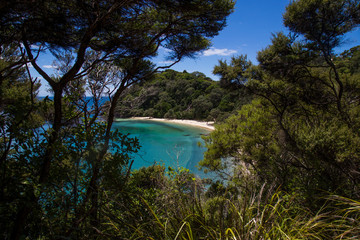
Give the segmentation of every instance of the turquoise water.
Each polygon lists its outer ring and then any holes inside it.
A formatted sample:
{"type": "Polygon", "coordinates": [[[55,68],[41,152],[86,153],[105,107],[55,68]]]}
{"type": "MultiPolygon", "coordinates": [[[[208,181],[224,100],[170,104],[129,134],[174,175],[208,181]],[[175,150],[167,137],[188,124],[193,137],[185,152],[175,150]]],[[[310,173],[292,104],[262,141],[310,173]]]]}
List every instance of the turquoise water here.
{"type": "Polygon", "coordinates": [[[133,169],[138,169],[141,167],[154,165],[154,163],[163,164],[167,167],[170,166],[174,168],[180,167],[184,167],[199,176],[204,176],[204,172],[200,171],[196,167],[199,161],[203,159],[203,155],[206,150],[206,148],[198,146],[198,142],[203,143],[201,135],[210,133],[205,129],[179,124],[145,120],[130,120],[124,119],[114,122],[113,127],[119,129],[120,132],[125,133],[130,133],[130,137],[138,137],[141,147],[139,153],[135,154],[134,157],[133,169]]]}

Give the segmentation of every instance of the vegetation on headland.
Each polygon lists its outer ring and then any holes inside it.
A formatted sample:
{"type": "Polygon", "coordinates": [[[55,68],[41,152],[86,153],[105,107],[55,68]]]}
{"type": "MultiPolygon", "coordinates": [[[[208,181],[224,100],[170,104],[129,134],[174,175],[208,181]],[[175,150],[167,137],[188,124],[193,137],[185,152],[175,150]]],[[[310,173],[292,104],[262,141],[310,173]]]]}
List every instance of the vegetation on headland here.
{"type": "MultiPolygon", "coordinates": [[[[1,183],[0,201],[0,226],[2,239],[267,239],[356,239],[360,237],[360,188],[359,159],[360,69],[359,65],[360,47],[355,47],[337,55],[333,51],[340,45],[342,36],[360,25],[360,3],[354,0],[300,0],[291,2],[284,15],[284,22],[291,32],[289,36],[282,33],[274,34],[271,46],[259,52],[257,66],[248,64],[243,56],[233,58],[230,64],[220,61],[213,71],[220,75],[222,86],[240,86],[249,90],[255,98],[220,125],[205,139],[208,150],[200,166],[220,174],[217,182],[197,178],[184,169],[167,169],[161,165],[130,171],[132,155],[139,147],[137,140],[110,130],[118,101],[125,89],[140,82],[148,81],[156,70],[149,60],[161,46],[169,48],[174,62],[209,46],[208,37],[212,37],[223,28],[225,19],[233,7],[232,1],[81,1],[63,0],[58,1],[5,3],[1,9],[0,105],[1,109],[0,156],[1,183]],[[38,101],[35,96],[40,83],[29,74],[29,61],[49,84],[54,94],[54,100],[38,101]],[[37,63],[37,58],[44,46],[57,58],[58,76],[48,76],[37,63]],[[110,94],[110,106],[106,108],[100,105],[99,96],[110,94]],[[93,97],[92,103],[83,98],[86,87],[93,97]],[[105,122],[96,121],[104,112],[107,117],[105,122]]],[[[179,74],[171,70],[162,74],[179,74]]]]}
{"type": "Polygon", "coordinates": [[[132,117],[149,117],[179,119],[192,119],[196,120],[221,121],[240,109],[241,105],[250,102],[250,95],[242,85],[224,86],[218,81],[214,81],[199,72],[188,73],[186,72],[177,72],[173,70],[165,70],[167,71],[155,74],[154,79],[138,85],[133,86],[125,91],[116,109],[116,116],[123,118],[132,117]]]}

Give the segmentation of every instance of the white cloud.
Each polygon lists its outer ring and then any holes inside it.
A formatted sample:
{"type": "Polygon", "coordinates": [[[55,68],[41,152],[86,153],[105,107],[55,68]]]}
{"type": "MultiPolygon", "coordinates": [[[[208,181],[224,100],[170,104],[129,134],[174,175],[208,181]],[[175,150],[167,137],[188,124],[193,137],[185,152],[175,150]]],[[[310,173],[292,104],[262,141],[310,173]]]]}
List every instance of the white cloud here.
{"type": "Polygon", "coordinates": [[[209,49],[204,51],[203,54],[203,56],[211,56],[215,55],[224,56],[229,56],[234,54],[238,52],[236,50],[228,49],[224,48],[226,49],[221,49],[213,48],[213,47],[209,49]]]}
{"type": "Polygon", "coordinates": [[[161,50],[165,52],[169,52],[173,51],[169,49],[162,46],[161,47],[160,45],[159,50],[161,50]]]}
{"type": "Polygon", "coordinates": [[[157,63],[160,64],[169,64],[169,65],[174,63],[174,61],[161,61],[157,63]]]}
{"type": "Polygon", "coordinates": [[[51,65],[44,65],[41,67],[45,68],[50,69],[55,69],[58,67],[51,65]]]}

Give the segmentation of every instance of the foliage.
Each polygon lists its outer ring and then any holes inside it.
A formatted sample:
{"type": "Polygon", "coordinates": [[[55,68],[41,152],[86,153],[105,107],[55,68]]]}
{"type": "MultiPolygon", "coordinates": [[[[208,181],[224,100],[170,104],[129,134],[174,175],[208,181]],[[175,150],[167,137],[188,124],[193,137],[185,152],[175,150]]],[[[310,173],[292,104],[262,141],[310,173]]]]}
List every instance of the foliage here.
{"type": "Polygon", "coordinates": [[[240,108],[240,106],[248,101],[251,97],[246,91],[222,88],[219,83],[208,78],[203,74],[198,72],[190,73],[185,72],[181,73],[173,70],[167,70],[155,75],[153,80],[139,85],[132,86],[122,97],[116,111],[117,117],[151,117],[166,118],[187,119],[210,120],[222,121],[233,112],[240,108]]]}
{"type": "Polygon", "coordinates": [[[323,52],[325,58],[329,55],[333,53],[334,48],[340,45],[342,36],[355,28],[360,24],[359,2],[355,0],[341,0],[337,1],[319,0],[302,0],[300,1],[295,1],[291,4],[289,4],[284,15],[284,23],[292,32],[302,34],[307,40],[313,44],[313,47],[323,52]]]}
{"type": "Polygon", "coordinates": [[[112,205],[105,214],[108,221],[106,224],[107,228],[103,233],[103,237],[120,237],[126,239],[349,239],[358,237],[359,207],[358,201],[334,195],[328,196],[326,204],[317,212],[313,212],[302,205],[300,196],[296,193],[286,193],[274,188],[274,185],[264,184],[259,187],[249,185],[246,190],[232,181],[225,184],[214,182],[208,187],[204,188],[205,180],[196,179],[184,169],[170,169],[166,174],[163,166],[155,165],[134,171],[129,181],[129,189],[119,194],[116,205],[112,205]]]}
{"type": "Polygon", "coordinates": [[[105,213],[108,220],[107,224],[108,228],[105,233],[123,237],[127,236],[128,239],[174,239],[176,238],[183,239],[187,233],[179,231],[183,224],[184,219],[195,224],[200,232],[193,232],[193,239],[197,239],[202,230],[200,225],[196,224],[197,218],[196,212],[200,211],[200,202],[199,195],[202,190],[202,185],[188,170],[182,169],[169,169],[169,173],[165,173],[165,167],[159,165],[155,165],[147,168],[142,168],[133,172],[128,185],[124,192],[119,194],[114,206],[109,205],[108,211],[105,213]]]}
{"type": "Polygon", "coordinates": [[[232,56],[230,65],[228,65],[226,61],[219,60],[219,65],[218,65],[214,67],[213,73],[217,75],[220,75],[220,85],[224,88],[231,88],[235,89],[239,88],[244,85],[247,81],[248,80],[246,74],[247,70],[252,66],[251,62],[247,60],[247,56],[242,55],[237,57],[233,57],[232,56]]]}
{"type": "Polygon", "coordinates": [[[240,69],[238,74],[243,74],[249,78],[245,86],[258,97],[251,104],[243,106],[236,116],[229,118],[226,122],[205,138],[208,149],[203,160],[200,164],[210,170],[221,171],[240,183],[250,178],[255,186],[264,182],[273,182],[283,190],[298,193],[303,199],[303,205],[316,210],[323,204],[319,197],[328,192],[354,198],[359,198],[360,177],[358,167],[360,163],[359,152],[359,81],[358,66],[359,47],[355,47],[335,56],[334,48],[339,46],[341,37],[347,32],[358,26],[358,13],[359,3],[355,1],[316,1],[298,0],[289,5],[284,16],[285,25],[294,32],[287,36],[282,33],[274,34],[270,46],[258,53],[259,66],[250,66],[245,74],[240,69]],[[303,34],[298,38],[296,34],[303,34]]]}
{"type": "Polygon", "coordinates": [[[160,69],[169,67],[186,57],[192,57],[199,51],[208,48],[211,40],[225,25],[227,16],[232,12],[234,2],[226,0],[202,1],[138,1],[96,0],[82,1],[72,0],[46,1],[9,1],[1,3],[0,32],[0,52],[1,144],[1,204],[0,208],[2,237],[6,239],[37,238],[57,239],[61,238],[96,239],[102,230],[102,210],[121,190],[129,178],[131,166],[131,154],[137,151],[139,147],[137,140],[111,130],[116,105],[121,94],[125,89],[136,83],[149,80],[154,73],[160,69]],[[29,69],[30,64],[50,87],[53,98],[46,98],[40,101],[35,98],[39,82],[31,76],[29,69]],[[167,49],[168,57],[173,63],[166,66],[155,66],[151,61],[160,47],[167,49]],[[54,56],[56,70],[53,75],[48,74],[38,63],[45,56],[54,56]],[[91,98],[84,97],[86,92],[91,98]],[[108,101],[104,105],[104,96],[108,101]]]}

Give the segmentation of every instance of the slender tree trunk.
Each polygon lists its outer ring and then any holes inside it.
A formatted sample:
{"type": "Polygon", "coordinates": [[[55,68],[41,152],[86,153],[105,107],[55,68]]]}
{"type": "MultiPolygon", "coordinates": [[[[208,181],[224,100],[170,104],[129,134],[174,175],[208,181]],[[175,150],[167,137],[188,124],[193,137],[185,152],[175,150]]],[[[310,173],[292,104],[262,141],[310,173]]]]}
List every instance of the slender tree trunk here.
{"type": "Polygon", "coordinates": [[[23,206],[18,212],[16,218],[13,229],[11,235],[10,239],[12,240],[16,240],[20,239],[21,235],[22,235],[26,220],[31,211],[31,209],[32,208],[23,206]]]}
{"type": "MultiPolygon", "coordinates": [[[[62,110],[62,105],[61,101],[62,89],[58,88],[54,90],[54,105],[55,113],[54,117],[53,130],[47,146],[39,174],[39,179],[38,184],[43,187],[47,183],[49,175],[51,164],[51,160],[52,160],[55,148],[55,144],[58,139],[61,128],[62,110]]],[[[30,195],[29,200],[21,205],[14,223],[12,234],[10,239],[15,240],[19,240],[24,230],[26,221],[33,208],[37,205],[38,197],[34,196],[33,191],[29,191],[27,195],[30,195]]]]}
{"type": "Polygon", "coordinates": [[[122,92],[127,88],[124,86],[126,81],[123,80],[121,85],[114,95],[111,101],[110,108],[108,114],[107,121],[107,125],[104,142],[104,145],[96,159],[92,177],[88,189],[87,196],[90,196],[91,200],[92,209],[90,217],[90,223],[94,230],[94,234],[97,234],[96,229],[98,228],[99,220],[98,222],[99,206],[99,181],[101,166],[104,158],[108,150],[110,139],[110,135],[113,122],[115,113],[115,108],[122,92]]]}

